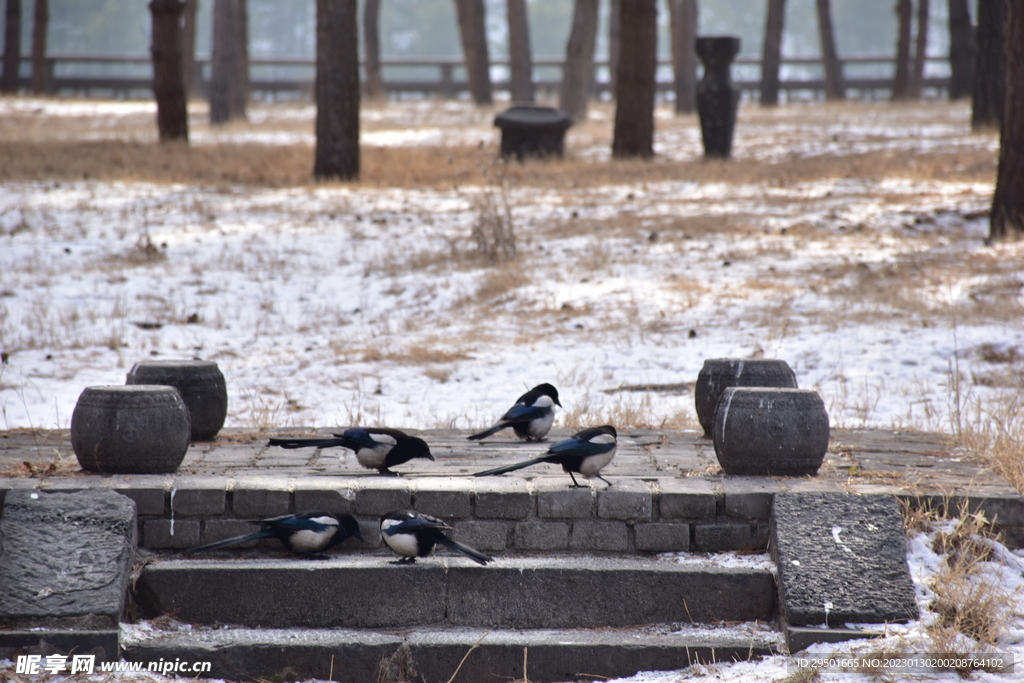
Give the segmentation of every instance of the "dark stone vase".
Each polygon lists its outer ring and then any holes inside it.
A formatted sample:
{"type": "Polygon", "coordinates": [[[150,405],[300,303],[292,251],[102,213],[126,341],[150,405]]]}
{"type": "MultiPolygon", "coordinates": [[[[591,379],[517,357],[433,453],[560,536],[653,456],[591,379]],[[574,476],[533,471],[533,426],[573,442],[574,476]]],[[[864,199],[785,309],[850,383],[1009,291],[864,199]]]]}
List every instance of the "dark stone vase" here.
{"type": "Polygon", "coordinates": [[[733,84],[730,72],[731,64],[740,49],[740,38],[728,37],[701,37],[696,39],[695,49],[704,66],[704,74],[696,89],[697,105],[706,157],[728,158],[731,154],[732,143],[740,92],[733,84]]]}
{"type": "Polygon", "coordinates": [[[501,144],[501,157],[507,159],[514,156],[518,161],[523,161],[527,158],[562,157],[564,153],[564,140],[566,131],[573,123],[567,112],[549,107],[526,105],[516,105],[498,114],[494,120],[494,125],[502,131],[501,144]]]}
{"type": "Polygon", "coordinates": [[[170,361],[144,361],[136,363],[127,375],[126,385],[164,385],[173,387],[177,390],[189,411],[191,423],[191,441],[211,441],[223,426],[226,419],[228,398],[225,379],[216,362],[197,360],[170,361]]]}
{"type": "Polygon", "coordinates": [[[798,388],[795,374],[786,361],[778,359],[751,359],[721,358],[706,360],[699,374],[694,388],[695,408],[699,421],[704,431],[704,438],[712,438],[715,410],[721,396],[728,388],[736,386],[751,387],[765,387],[798,388]]]}

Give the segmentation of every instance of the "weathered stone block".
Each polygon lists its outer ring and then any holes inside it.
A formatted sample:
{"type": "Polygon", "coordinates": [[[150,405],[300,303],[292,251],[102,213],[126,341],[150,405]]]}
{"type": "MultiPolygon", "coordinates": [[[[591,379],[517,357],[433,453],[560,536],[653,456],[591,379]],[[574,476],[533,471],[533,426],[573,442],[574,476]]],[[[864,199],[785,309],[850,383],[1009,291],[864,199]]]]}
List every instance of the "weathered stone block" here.
{"type": "Polygon", "coordinates": [[[206,517],[220,515],[226,511],[226,481],[219,486],[182,489],[172,489],[169,496],[169,507],[172,515],[178,517],[206,517]]]}
{"type": "Polygon", "coordinates": [[[725,508],[727,516],[750,520],[768,520],[770,516],[772,500],[775,493],[781,489],[776,480],[757,477],[726,477],[722,483],[725,494],[725,508]]]}
{"type": "Polygon", "coordinates": [[[412,507],[422,513],[446,519],[457,518],[467,518],[471,516],[471,503],[472,483],[464,478],[441,479],[437,478],[426,478],[412,482],[412,507]]]}
{"type": "Polygon", "coordinates": [[[300,513],[312,511],[322,511],[334,514],[352,514],[355,509],[355,493],[351,488],[328,489],[309,489],[297,488],[293,493],[295,513],[300,513]]]}
{"type": "Polygon", "coordinates": [[[634,540],[637,551],[649,552],[665,552],[688,551],[690,546],[690,524],[678,522],[674,523],[639,523],[634,526],[634,540]]]}
{"type": "Polygon", "coordinates": [[[115,491],[120,494],[126,496],[134,501],[136,506],[136,512],[138,516],[161,516],[165,514],[166,492],[163,488],[116,488],[115,491]]]}
{"type": "Polygon", "coordinates": [[[504,550],[508,547],[510,523],[501,521],[486,521],[468,520],[453,523],[453,539],[482,551],[499,551],[504,550]]]}
{"type": "Polygon", "coordinates": [[[183,549],[200,545],[200,521],[195,519],[150,519],[143,523],[142,546],[151,549],[183,549]]]}
{"type": "Polygon", "coordinates": [[[492,477],[488,477],[478,480],[474,483],[475,517],[482,519],[506,519],[519,520],[528,518],[533,510],[533,497],[527,482],[521,479],[492,477]]]}
{"type": "Polygon", "coordinates": [[[660,490],[659,501],[659,513],[662,518],[677,518],[695,520],[712,519],[716,513],[716,496],[712,482],[703,479],[689,478],[660,478],[657,483],[660,490]]]}
{"type": "Polygon", "coordinates": [[[649,521],[652,517],[653,511],[653,497],[650,488],[645,482],[638,480],[621,479],[615,486],[603,489],[598,492],[598,516],[605,519],[649,521]]]}
{"type": "Polygon", "coordinates": [[[570,540],[570,548],[574,550],[622,551],[628,550],[628,541],[627,528],[624,522],[592,520],[594,521],[580,521],[572,523],[572,530],[570,540]]]}
{"type": "Polygon", "coordinates": [[[569,525],[562,522],[522,522],[515,525],[515,545],[518,550],[560,550],[568,547],[569,539],[569,525]]]}
{"type": "Polygon", "coordinates": [[[407,481],[395,477],[359,480],[355,492],[355,507],[357,514],[366,515],[382,516],[392,511],[411,508],[411,492],[407,481]]]}
{"type": "Polygon", "coordinates": [[[748,549],[754,547],[750,524],[726,523],[712,523],[710,524],[697,524],[694,529],[694,544],[697,550],[704,551],[720,551],[748,549]]]}
{"type": "Polygon", "coordinates": [[[557,479],[546,477],[533,481],[537,492],[537,517],[560,519],[583,519],[591,516],[593,509],[594,489],[589,487],[573,488],[567,487],[561,476],[557,479]]]}
{"type": "Polygon", "coordinates": [[[240,488],[233,491],[232,502],[232,511],[236,517],[245,518],[268,518],[288,514],[291,501],[291,493],[286,490],[280,490],[257,488],[240,488]]]}

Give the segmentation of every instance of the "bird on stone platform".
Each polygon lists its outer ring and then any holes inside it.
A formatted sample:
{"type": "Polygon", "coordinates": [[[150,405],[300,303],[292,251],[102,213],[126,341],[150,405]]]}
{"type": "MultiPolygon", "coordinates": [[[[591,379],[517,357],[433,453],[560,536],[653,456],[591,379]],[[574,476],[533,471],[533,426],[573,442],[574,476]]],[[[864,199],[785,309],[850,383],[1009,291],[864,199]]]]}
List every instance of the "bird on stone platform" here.
{"type": "Polygon", "coordinates": [[[541,441],[551,429],[554,419],[554,406],[561,406],[556,388],[547,382],[535,387],[518,398],[515,404],[491,427],[481,432],[468,436],[469,441],[483,439],[505,428],[512,427],[517,436],[528,441],[541,441]]]}
{"type": "Polygon", "coordinates": [[[322,511],[313,511],[292,515],[286,515],[255,522],[263,526],[260,531],[188,549],[186,553],[197,553],[264,538],[278,538],[292,553],[306,555],[312,557],[316,554],[340,544],[351,536],[364,541],[357,520],[350,514],[333,515],[322,511]]]}
{"type": "Polygon", "coordinates": [[[617,432],[611,424],[582,430],[567,439],[554,443],[544,455],[522,462],[476,473],[473,476],[486,476],[506,473],[541,463],[549,463],[560,464],[565,472],[569,473],[575,487],[580,487],[573,473],[579,473],[587,479],[599,478],[611,487],[612,483],[600,476],[600,471],[612,461],[617,447],[617,432]]]}
{"type": "Polygon", "coordinates": [[[388,468],[403,464],[416,458],[434,459],[426,442],[417,437],[410,436],[399,430],[387,428],[349,428],[340,434],[334,434],[332,438],[270,438],[268,445],[291,449],[309,447],[323,448],[339,446],[353,450],[360,465],[368,469],[377,469],[381,475],[399,475],[388,468]]]}
{"type": "Polygon", "coordinates": [[[494,559],[472,548],[449,539],[443,532],[452,528],[438,518],[411,510],[396,510],[383,516],[380,525],[382,539],[393,551],[403,557],[393,564],[413,564],[417,557],[428,557],[437,543],[466,555],[483,566],[494,559]]]}

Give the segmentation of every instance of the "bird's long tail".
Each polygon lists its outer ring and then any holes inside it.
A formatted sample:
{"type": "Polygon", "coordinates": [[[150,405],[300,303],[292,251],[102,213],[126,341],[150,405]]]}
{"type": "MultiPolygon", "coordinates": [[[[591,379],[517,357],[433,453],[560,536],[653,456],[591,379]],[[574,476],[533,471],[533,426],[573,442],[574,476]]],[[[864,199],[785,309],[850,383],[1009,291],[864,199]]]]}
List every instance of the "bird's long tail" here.
{"type": "Polygon", "coordinates": [[[288,449],[292,449],[310,447],[322,448],[338,446],[343,446],[347,447],[348,441],[346,438],[270,438],[267,446],[277,446],[288,449]]]}
{"type": "Polygon", "coordinates": [[[546,461],[546,456],[542,456],[533,459],[476,473],[472,476],[482,476],[497,475],[517,470],[536,464],[541,463],[546,461]]]}
{"type": "Polygon", "coordinates": [[[441,535],[437,542],[453,550],[463,553],[481,565],[485,565],[489,562],[493,562],[493,558],[483,553],[465,545],[459,543],[441,535]]]}
{"type": "Polygon", "coordinates": [[[217,549],[228,546],[246,542],[252,540],[254,540],[271,537],[273,533],[269,530],[263,530],[254,533],[227,539],[213,543],[188,549],[187,553],[194,553],[217,549]]]}
{"type": "Polygon", "coordinates": [[[499,423],[481,432],[471,435],[466,438],[469,440],[480,440],[488,437],[509,426],[508,424],[503,423],[499,423]]]}

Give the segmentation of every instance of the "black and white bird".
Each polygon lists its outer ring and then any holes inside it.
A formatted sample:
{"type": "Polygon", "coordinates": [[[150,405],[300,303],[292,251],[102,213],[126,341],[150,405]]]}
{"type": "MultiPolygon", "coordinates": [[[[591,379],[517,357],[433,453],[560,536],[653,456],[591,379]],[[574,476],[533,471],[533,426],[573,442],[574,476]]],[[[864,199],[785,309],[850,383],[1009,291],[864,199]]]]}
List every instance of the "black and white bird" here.
{"type": "Polygon", "coordinates": [[[354,451],[358,462],[367,469],[376,469],[380,474],[393,475],[399,474],[388,469],[394,466],[403,464],[416,458],[434,459],[426,442],[417,437],[410,436],[399,430],[387,428],[350,428],[339,434],[334,434],[332,438],[270,438],[268,445],[291,449],[309,447],[324,448],[338,446],[344,447],[354,451]]]}
{"type": "Polygon", "coordinates": [[[363,540],[358,521],[350,514],[334,515],[320,511],[313,511],[294,515],[287,515],[255,522],[263,526],[260,531],[188,549],[187,553],[194,553],[217,549],[253,540],[273,537],[279,540],[293,553],[311,556],[333,547],[352,537],[363,540]]]}
{"type": "Polygon", "coordinates": [[[417,557],[426,557],[430,555],[435,545],[440,544],[466,555],[481,565],[486,565],[492,558],[472,548],[449,539],[443,532],[452,529],[440,519],[411,510],[397,510],[389,513],[382,517],[380,527],[382,539],[392,550],[402,557],[396,564],[413,564],[417,557]]]}
{"type": "Polygon", "coordinates": [[[483,439],[505,428],[512,427],[517,436],[528,441],[541,441],[551,429],[554,419],[554,406],[561,406],[556,388],[547,382],[535,387],[518,398],[516,402],[499,420],[496,424],[485,430],[467,437],[470,441],[483,439]]]}
{"type": "Polygon", "coordinates": [[[585,429],[566,439],[553,444],[544,455],[522,462],[476,473],[474,476],[498,475],[542,463],[560,464],[565,472],[569,473],[575,487],[581,486],[575,479],[574,473],[580,473],[585,479],[599,478],[611,487],[612,483],[600,476],[600,471],[612,461],[617,447],[617,432],[613,426],[605,425],[597,427],[585,429]]]}

